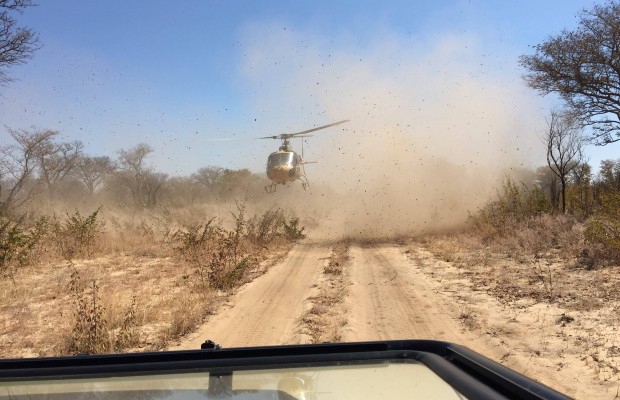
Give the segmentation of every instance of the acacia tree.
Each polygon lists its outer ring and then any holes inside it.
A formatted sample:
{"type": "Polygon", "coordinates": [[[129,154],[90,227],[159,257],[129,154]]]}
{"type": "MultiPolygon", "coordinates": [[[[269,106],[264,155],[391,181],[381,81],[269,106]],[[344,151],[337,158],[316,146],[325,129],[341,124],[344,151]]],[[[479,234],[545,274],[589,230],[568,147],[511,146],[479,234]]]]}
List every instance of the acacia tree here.
{"type": "Polygon", "coordinates": [[[561,97],[583,125],[592,127],[591,141],[599,145],[620,141],[620,1],[612,0],[604,5],[596,5],[590,10],[583,10],[579,15],[578,27],[571,31],[566,30],[542,43],[534,46],[535,54],[521,56],[519,63],[530,72],[524,77],[529,86],[544,94],[555,93],[561,97]]]}
{"type": "Polygon", "coordinates": [[[59,183],[64,180],[74,167],[76,161],[82,150],[82,144],[78,142],[69,143],[56,141],[59,131],[47,130],[8,129],[9,133],[16,143],[0,147],[0,180],[2,187],[0,187],[0,208],[6,211],[26,201],[46,188],[50,197],[54,198],[59,183]]]}
{"type": "Polygon", "coordinates": [[[146,159],[149,154],[153,152],[153,148],[147,144],[141,143],[127,150],[119,150],[118,168],[115,174],[125,185],[132,195],[136,207],[140,208],[144,207],[151,208],[156,206],[159,194],[168,177],[165,173],[158,173],[146,166],[146,159]]]}
{"type": "Polygon", "coordinates": [[[74,177],[78,179],[87,189],[90,195],[92,196],[101,184],[105,176],[114,170],[114,164],[110,158],[106,156],[94,157],[83,155],[81,155],[78,159],[73,173],[74,177]]]}
{"type": "Polygon", "coordinates": [[[80,141],[68,142],[58,142],[53,139],[60,134],[58,131],[47,130],[41,133],[47,135],[47,140],[43,141],[39,147],[36,154],[39,177],[46,186],[50,199],[55,199],[58,184],[66,178],[76,166],[79,158],[82,153],[83,145],[80,141]]]}
{"type": "Polygon", "coordinates": [[[11,66],[23,63],[31,57],[34,51],[38,49],[38,37],[34,32],[27,28],[17,26],[16,21],[11,14],[11,12],[22,12],[24,9],[33,5],[32,0],[0,0],[0,85],[12,80],[7,75],[6,69],[11,66]]]}
{"type": "Polygon", "coordinates": [[[583,141],[582,131],[578,121],[572,113],[561,113],[553,110],[547,122],[548,128],[544,139],[547,149],[547,162],[550,169],[558,178],[560,182],[560,188],[562,212],[566,212],[566,190],[568,182],[569,174],[577,168],[583,161],[583,141]]]}

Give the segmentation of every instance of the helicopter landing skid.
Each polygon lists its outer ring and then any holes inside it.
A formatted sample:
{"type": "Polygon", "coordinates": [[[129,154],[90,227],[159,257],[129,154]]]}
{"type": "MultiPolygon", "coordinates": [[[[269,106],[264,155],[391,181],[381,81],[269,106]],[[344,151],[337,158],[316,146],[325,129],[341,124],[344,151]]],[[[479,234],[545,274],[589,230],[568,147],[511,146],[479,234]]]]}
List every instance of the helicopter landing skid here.
{"type": "Polygon", "coordinates": [[[277,183],[274,182],[267,186],[265,186],[265,189],[266,193],[271,194],[276,192],[277,187],[277,183]]]}
{"type": "Polygon", "coordinates": [[[299,179],[303,180],[302,181],[302,186],[304,190],[308,190],[310,188],[310,184],[307,178],[303,177],[299,179]]]}

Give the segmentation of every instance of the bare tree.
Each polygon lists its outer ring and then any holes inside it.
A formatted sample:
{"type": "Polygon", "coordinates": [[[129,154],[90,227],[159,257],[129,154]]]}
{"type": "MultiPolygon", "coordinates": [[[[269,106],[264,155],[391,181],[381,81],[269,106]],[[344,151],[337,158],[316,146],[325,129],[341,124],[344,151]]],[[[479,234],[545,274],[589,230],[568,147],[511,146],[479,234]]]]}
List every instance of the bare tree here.
{"type": "Polygon", "coordinates": [[[58,131],[53,131],[47,130],[48,139],[42,142],[39,147],[36,155],[39,177],[46,186],[50,199],[55,199],[58,184],[75,168],[83,148],[83,144],[78,141],[70,142],[58,142],[53,139],[60,134],[58,131]]]}
{"type": "Polygon", "coordinates": [[[220,167],[210,166],[201,168],[196,172],[191,175],[192,180],[198,184],[209,190],[214,190],[216,186],[222,178],[224,174],[224,169],[220,167]]]}
{"type": "Polygon", "coordinates": [[[87,189],[91,196],[94,194],[101,184],[105,176],[113,171],[115,167],[111,159],[107,156],[93,157],[82,155],[77,160],[73,174],[87,189]]]}
{"type": "Polygon", "coordinates": [[[150,170],[146,174],[142,183],[142,191],[144,203],[148,208],[152,208],[157,206],[160,193],[166,182],[167,182],[168,176],[167,174],[150,170]]]}
{"type": "Polygon", "coordinates": [[[20,204],[42,191],[42,185],[35,185],[35,181],[42,183],[51,198],[55,197],[56,189],[58,185],[74,167],[83,145],[79,142],[65,143],[55,141],[60,132],[51,130],[23,130],[9,129],[9,133],[16,143],[0,147],[0,152],[2,156],[0,171],[4,192],[0,191],[0,198],[3,204],[0,208],[6,211],[12,207],[20,204]]]}
{"type": "Polygon", "coordinates": [[[575,208],[579,207],[583,213],[584,216],[589,216],[592,210],[593,205],[592,190],[592,169],[588,162],[585,161],[578,164],[571,172],[569,178],[570,181],[575,190],[575,194],[578,200],[575,208]]]}
{"type": "Polygon", "coordinates": [[[147,167],[145,161],[147,156],[154,151],[148,144],[142,143],[127,150],[119,150],[118,168],[115,174],[126,186],[131,193],[134,201],[134,205],[139,208],[144,207],[151,208],[156,206],[159,194],[168,177],[166,174],[158,173],[147,167]]]}
{"type": "Polygon", "coordinates": [[[541,166],[536,170],[537,176],[536,182],[540,189],[544,192],[548,194],[548,199],[553,209],[558,209],[559,205],[559,191],[558,177],[554,172],[550,170],[548,166],[541,166]]]}
{"type": "Polygon", "coordinates": [[[55,131],[43,131],[31,132],[24,130],[17,130],[9,129],[9,133],[16,143],[11,145],[7,145],[0,147],[0,210],[5,213],[29,200],[37,191],[33,182],[36,177],[37,156],[48,141],[55,135],[55,131]]]}
{"type": "Polygon", "coordinates": [[[562,212],[566,212],[566,191],[569,174],[579,166],[583,161],[583,146],[584,142],[581,128],[578,121],[573,114],[564,112],[552,111],[548,122],[548,129],[544,138],[547,149],[547,163],[552,172],[559,178],[560,182],[562,212]]]}
{"type": "Polygon", "coordinates": [[[30,58],[34,52],[38,49],[38,36],[29,29],[22,27],[18,27],[15,19],[11,16],[10,12],[22,12],[24,9],[33,5],[32,0],[0,0],[0,85],[12,80],[7,75],[6,69],[11,66],[23,63],[30,58]]]}
{"type": "Polygon", "coordinates": [[[196,172],[191,175],[192,182],[196,184],[199,192],[203,194],[203,200],[213,200],[218,196],[221,184],[222,177],[224,176],[224,168],[214,166],[202,167],[196,172]]]}
{"type": "Polygon", "coordinates": [[[530,72],[524,78],[530,86],[544,94],[555,93],[560,95],[583,125],[592,125],[593,131],[591,138],[596,144],[603,145],[620,140],[620,1],[612,0],[604,5],[596,5],[590,10],[580,12],[578,28],[572,31],[564,31],[541,44],[534,46],[535,54],[521,56],[520,63],[530,72]]]}

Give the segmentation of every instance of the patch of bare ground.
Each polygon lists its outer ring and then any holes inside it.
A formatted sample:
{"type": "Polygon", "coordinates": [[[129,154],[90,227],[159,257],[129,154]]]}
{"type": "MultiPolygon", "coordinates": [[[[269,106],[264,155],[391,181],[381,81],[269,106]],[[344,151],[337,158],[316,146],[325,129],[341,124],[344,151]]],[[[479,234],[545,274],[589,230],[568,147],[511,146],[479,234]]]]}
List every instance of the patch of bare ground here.
{"type": "MultiPolygon", "coordinates": [[[[20,268],[14,273],[13,278],[0,281],[0,358],[11,358],[49,356],[70,354],[76,338],[76,315],[78,311],[75,292],[71,287],[72,273],[78,273],[77,291],[86,299],[89,308],[94,300],[101,308],[101,320],[99,328],[105,328],[105,335],[101,339],[104,352],[152,350],[164,348],[169,341],[191,332],[208,318],[236,289],[221,291],[208,291],[200,290],[197,280],[195,268],[182,260],[152,246],[145,246],[138,254],[123,253],[81,260],[49,262],[20,268]],[[93,281],[97,286],[96,297],[92,290],[93,281]]],[[[262,274],[288,252],[290,245],[281,244],[267,248],[263,248],[255,254],[258,258],[239,283],[247,282],[262,274]]]]}
{"type": "Polygon", "coordinates": [[[421,269],[436,282],[438,291],[463,308],[459,318],[467,329],[508,350],[500,357],[489,353],[485,346],[467,345],[514,369],[576,398],[617,399],[620,383],[620,269],[613,267],[594,269],[582,268],[577,260],[568,259],[560,246],[533,255],[508,253],[473,245],[466,239],[453,236],[426,237],[421,243],[410,243],[408,254],[416,259],[421,269]]]}
{"type": "Polygon", "coordinates": [[[348,288],[350,284],[350,274],[348,270],[350,244],[346,241],[340,241],[333,248],[328,263],[324,267],[315,289],[315,294],[306,299],[307,305],[307,311],[300,317],[300,330],[302,341],[309,343],[342,342],[342,329],[347,323],[347,312],[344,301],[348,293],[348,288]]]}

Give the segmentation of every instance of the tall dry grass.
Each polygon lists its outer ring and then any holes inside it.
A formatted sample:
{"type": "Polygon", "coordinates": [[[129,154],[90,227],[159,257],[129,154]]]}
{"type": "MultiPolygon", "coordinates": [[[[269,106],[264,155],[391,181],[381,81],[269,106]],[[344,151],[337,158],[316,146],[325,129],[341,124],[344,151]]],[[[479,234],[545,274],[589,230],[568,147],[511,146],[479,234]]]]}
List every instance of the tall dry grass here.
{"type": "MultiPolygon", "coordinates": [[[[6,225],[8,242],[14,245],[5,265],[10,265],[12,279],[0,278],[0,355],[4,357],[119,352],[131,349],[158,349],[192,331],[204,321],[233,290],[265,270],[264,261],[275,253],[285,251],[294,240],[284,227],[293,218],[283,210],[273,208],[249,217],[244,203],[238,203],[226,219],[210,217],[187,226],[183,210],[125,214],[100,208],[85,212],[75,211],[43,216],[31,215],[6,225]]],[[[0,245],[3,239],[0,231],[0,245]]]]}

